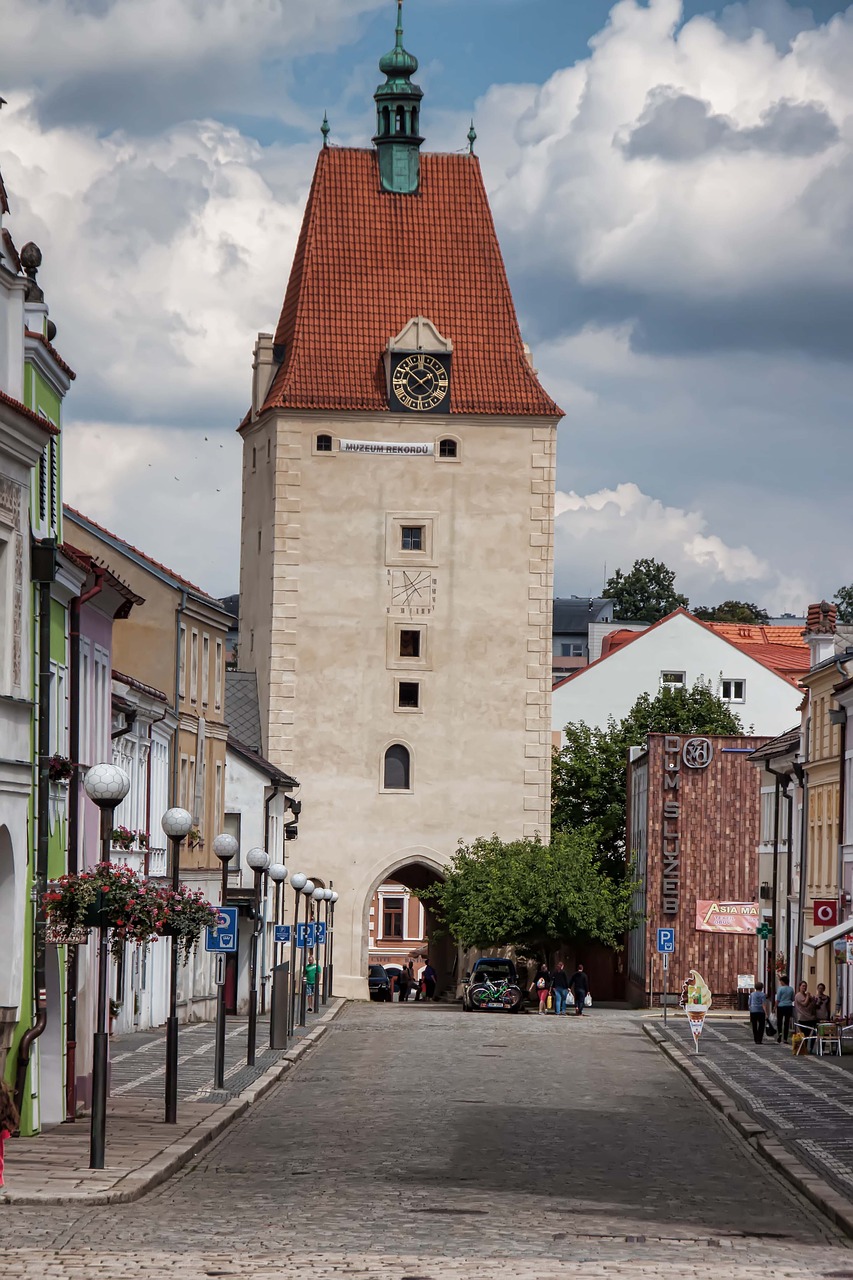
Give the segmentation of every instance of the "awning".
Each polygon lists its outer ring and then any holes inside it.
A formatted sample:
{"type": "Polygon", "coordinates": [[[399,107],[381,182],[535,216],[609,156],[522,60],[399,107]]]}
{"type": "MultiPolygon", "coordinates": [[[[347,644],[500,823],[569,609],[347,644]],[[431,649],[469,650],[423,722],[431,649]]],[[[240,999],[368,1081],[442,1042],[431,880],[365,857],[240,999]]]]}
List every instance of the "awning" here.
{"type": "Polygon", "coordinates": [[[817,950],[824,946],[849,933],[853,933],[853,917],[821,933],[803,941],[802,947],[804,954],[814,955],[817,950]]]}

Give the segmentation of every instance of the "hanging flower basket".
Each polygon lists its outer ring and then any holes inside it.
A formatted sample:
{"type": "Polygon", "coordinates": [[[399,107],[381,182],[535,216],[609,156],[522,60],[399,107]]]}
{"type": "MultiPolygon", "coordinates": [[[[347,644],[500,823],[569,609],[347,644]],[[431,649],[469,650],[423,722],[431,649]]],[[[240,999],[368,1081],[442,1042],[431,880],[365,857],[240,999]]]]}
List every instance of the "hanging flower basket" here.
{"type": "Polygon", "coordinates": [[[164,917],[163,893],[154,885],[138,876],[128,866],[102,863],[92,870],[65,876],[53,884],[43,899],[49,927],[71,935],[83,928],[103,926],[111,931],[110,946],[114,958],[119,959],[123,952],[125,942],[130,941],[145,946],[160,932],[164,917]]]}
{"type": "Polygon", "coordinates": [[[54,754],[48,760],[48,774],[50,782],[56,783],[69,781],[73,774],[74,768],[73,762],[70,759],[59,754],[54,754]]]}
{"type": "Polygon", "coordinates": [[[160,933],[178,938],[178,951],[185,965],[204,931],[208,926],[215,926],[218,919],[217,909],[207,901],[200,890],[192,890],[182,884],[176,892],[170,888],[159,890],[163,903],[163,917],[160,933]]]}

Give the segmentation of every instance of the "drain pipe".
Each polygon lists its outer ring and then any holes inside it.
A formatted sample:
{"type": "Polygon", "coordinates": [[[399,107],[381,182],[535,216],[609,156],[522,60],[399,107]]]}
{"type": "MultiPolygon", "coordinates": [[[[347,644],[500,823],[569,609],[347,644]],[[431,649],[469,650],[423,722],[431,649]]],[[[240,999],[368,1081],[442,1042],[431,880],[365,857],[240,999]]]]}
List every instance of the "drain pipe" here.
{"type": "Polygon", "coordinates": [[[33,934],[33,992],[35,1004],[35,1017],[33,1023],[24,1034],[19,1044],[15,1083],[15,1103],[18,1110],[22,1109],[33,1043],[42,1035],[47,1025],[46,976],[46,924],[43,901],[47,886],[49,839],[50,785],[49,772],[50,715],[52,684],[50,653],[51,619],[51,586],[56,577],[57,559],[56,541],[52,539],[34,543],[32,553],[32,579],[38,583],[39,617],[38,623],[39,657],[37,720],[38,768],[37,787],[37,829],[35,870],[33,886],[34,925],[33,934]]]}
{"type": "MultiPolygon", "coordinates": [[[[780,827],[781,823],[780,802],[783,794],[787,797],[789,779],[787,775],[772,768],[766,761],[765,770],[775,778],[773,844],[773,946],[774,950],[773,961],[766,976],[768,995],[775,995],[776,985],[776,958],[780,951],[778,934],[779,912],[778,908],[780,827]]],[[[786,909],[786,918],[789,913],[786,909]]]]}
{"type": "MultiPolygon", "coordinates": [[[[82,606],[102,592],[105,574],[103,567],[92,564],[94,585],[70,601],[69,654],[69,748],[74,768],[73,781],[69,788],[68,812],[67,870],[70,875],[79,871],[80,791],[81,746],[80,739],[80,663],[81,639],[80,630],[82,606]]],[[[77,1105],[76,1072],[78,973],[78,946],[69,946],[66,980],[66,1064],[65,1097],[66,1122],[75,1122],[77,1105]]]]}

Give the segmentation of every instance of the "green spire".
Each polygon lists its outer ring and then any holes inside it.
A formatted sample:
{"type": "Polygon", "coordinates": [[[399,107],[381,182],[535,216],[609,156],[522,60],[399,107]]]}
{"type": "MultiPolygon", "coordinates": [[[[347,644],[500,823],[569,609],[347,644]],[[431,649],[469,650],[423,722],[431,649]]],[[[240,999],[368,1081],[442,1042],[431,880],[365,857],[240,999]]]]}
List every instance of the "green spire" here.
{"type": "Polygon", "coordinates": [[[328,140],[331,129],[328,119],[327,112],[324,112],[324,116],[320,131],[323,136],[323,144],[324,148],[328,146],[328,140]]]}
{"type": "Polygon", "coordinates": [[[377,130],[373,140],[378,150],[381,187],[385,191],[400,194],[415,194],[419,187],[419,154],[423,140],[419,131],[420,105],[424,92],[410,81],[418,68],[418,59],[406,50],[403,44],[402,0],[397,0],[397,19],[395,48],[380,59],[380,70],[386,77],[386,83],[378,87],[374,96],[377,106],[377,130]]]}
{"type": "Polygon", "coordinates": [[[474,155],[474,145],[478,136],[475,128],[473,119],[472,117],[470,129],[467,136],[469,144],[469,154],[474,155]]]}

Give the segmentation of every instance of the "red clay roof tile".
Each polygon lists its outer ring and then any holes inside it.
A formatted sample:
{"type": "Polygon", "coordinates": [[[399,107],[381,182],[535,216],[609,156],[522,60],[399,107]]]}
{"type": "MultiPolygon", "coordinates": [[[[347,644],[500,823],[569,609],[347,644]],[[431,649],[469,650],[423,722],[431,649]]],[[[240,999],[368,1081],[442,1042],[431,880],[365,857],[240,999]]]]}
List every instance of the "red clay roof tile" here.
{"type": "Polygon", "coordinates": [[[44,335],[26,328],[25,333],[26,337],[33,339],[40,343],[51,355],[63,372],[72,380],[76,380],[76,374],[72,368],[67,364],[56,349],[44,335]]]}
{"type": "Polygon", "coordinates": [[[563,413],[543,389],[527,360],[478,160],[468,155],[425,154],[421,160],[421,187],[417,195],[396,195],[380,191],[376,153],[368,150],[325,148],[320,153],[275,340],[285,355],[263,408],[388,412],[383,355],[389,341],[415,316],[426,316],[452,344],[451,413],[560,417],[563,413]]]}
{"type": "Polygon", "coordinates": [[[59,435],[59,428],[37,413],[33,411],[21,402],[4,392],[0,390],[0,401],[12,407],[16,412],[39,425],[44,431],[51,435],[59,435]]]}

